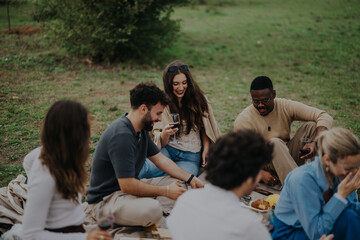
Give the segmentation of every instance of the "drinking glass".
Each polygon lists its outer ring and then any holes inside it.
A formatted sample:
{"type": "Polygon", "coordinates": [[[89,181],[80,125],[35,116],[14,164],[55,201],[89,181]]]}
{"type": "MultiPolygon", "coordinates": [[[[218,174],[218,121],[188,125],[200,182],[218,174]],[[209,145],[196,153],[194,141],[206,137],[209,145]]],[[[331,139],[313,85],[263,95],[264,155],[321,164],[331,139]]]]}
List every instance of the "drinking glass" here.
{"type": "Polygon", "coordinates": [[[105,216],[107,217],[100,218],[97,222],[98,227],[102,230],[106,230],[110,229],[113,225],[113,221],[114,221],[112,216],[105,216]]]}
{"type": "MultiPolygon", "coordinates": [[[[311,139],[309,138],[301,138],[300,141],[300,156],[303,156],[309,153],[310,151],[310,149],[303,149],[303,148],[306,144],[311,143],[311,139]]],[[[305,162],[307,161],[305,158],[305,162]]]]}
{"type": "MultiPolygon", "coordinates": [[[[180,117],[179,113],[171,113],[171,115],[173,122],[172,126],[173,130],[174,128],[178,128],[179,130],[180,126],[180,117]]],[[[176,132],[173,137],[173,140],[170,142],[174,144],[179,144],[177,140],[176,139],[176,132]]]]}

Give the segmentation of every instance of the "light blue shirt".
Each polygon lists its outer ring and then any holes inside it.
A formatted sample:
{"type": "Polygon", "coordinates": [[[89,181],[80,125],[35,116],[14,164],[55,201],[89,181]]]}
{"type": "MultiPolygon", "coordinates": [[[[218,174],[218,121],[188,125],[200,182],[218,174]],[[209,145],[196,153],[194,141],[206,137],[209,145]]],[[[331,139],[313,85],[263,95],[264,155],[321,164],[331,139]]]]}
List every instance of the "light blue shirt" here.
{"type": "Polygon", "coordinates": [[[337,186],[341,180],[337,178],[335,180],[335,193],[325,205],[322,193],[328,190],[329,186],[320,164],[320,159],[316,156],[315,161],[297,168],[290,172],[285,181],[284,187],[281,192],[279,200],[276,205],[275,214],[279,220],[288,225],[297,228],[303,228],[310,239],[318,239],[324,234],[329,234],[333,228],[336,220],[342,212],[347,206],[353,208],[356,212],[360,213],[360,205],[358,201],[356,192],[351,193],[346,200],[337,193],[337,186]]]}

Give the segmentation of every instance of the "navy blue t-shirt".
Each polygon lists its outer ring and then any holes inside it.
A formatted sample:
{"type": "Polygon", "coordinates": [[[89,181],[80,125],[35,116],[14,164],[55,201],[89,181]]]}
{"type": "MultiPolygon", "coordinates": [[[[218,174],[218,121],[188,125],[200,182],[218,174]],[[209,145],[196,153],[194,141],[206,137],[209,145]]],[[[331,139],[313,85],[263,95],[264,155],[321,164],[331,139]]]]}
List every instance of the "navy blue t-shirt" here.
{"type": "Polygon", "coordinates": [[[100,202],[104,197],[120,189],[117,178],[128,178],[137,177],[145,161],[145,157],[150,157],[155,155],[160,152],[157,147],[146,130],[142,130],[138,133],[136,133],[134,128],[130,121],[126,116],[128,114],[125,114],[115,121],[105,130],[100,139],[96,148],[92,163],[90,182],[90,185],[88,189],[86,199],[89,204],[100,202]]]}

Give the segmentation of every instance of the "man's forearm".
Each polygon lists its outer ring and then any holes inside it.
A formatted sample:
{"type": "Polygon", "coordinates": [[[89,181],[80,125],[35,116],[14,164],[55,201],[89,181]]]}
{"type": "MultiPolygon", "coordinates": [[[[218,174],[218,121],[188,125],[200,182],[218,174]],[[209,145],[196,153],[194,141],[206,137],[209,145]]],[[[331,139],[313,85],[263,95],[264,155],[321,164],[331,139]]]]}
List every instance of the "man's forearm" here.
{"type": "Polygon", "coordinates": [[[141,181],[135,178],[119,178],[118,181],[121,191],[125,193],[137,196],[146,197],[167,196],[167,190],[166,186],[158,186],[149,184],[141,181]]]}
{"type": "Polygon", "coordinates": [[[328,128],[324,126],[318,126],[316,129],[316,131],[313,141],[317,138],[322,131],[328,130],[328,128]]]}

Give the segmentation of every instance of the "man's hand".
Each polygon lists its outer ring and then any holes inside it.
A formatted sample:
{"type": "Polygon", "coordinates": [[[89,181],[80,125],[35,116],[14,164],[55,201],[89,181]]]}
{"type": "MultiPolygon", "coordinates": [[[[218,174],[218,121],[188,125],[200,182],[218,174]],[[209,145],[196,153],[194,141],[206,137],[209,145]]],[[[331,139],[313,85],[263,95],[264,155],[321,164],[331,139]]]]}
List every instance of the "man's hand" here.
{"type": "Polygon", "coordinates": [[[261,170],[261,180],[266,184],[270,186],[273,186],[277,184],[278,182],[279,184],[279,179],[271,174],[270,172],[263,170],[261,170]]]}
{"type": "Polygon", "coordinates": [[[303,154],[302,153],[301,150],[308,150],[310,151],[304,155],[301,155],[300,158],[301,159],[306,159],[311,158],[314,154],[315,156],[315,152],[316,146],[315,142],[313,142],[305,144],[303,148],[300,150],[300,154],[303,154]]]}
{"type": "Polygon", "coordinates": [[[167,197],[173,200],[175,200],[182,194],[186,191],[186,189],[182,187],[183,186],[179,183],[175,181],[168,185],[168,192],[166,194],[167,197]]]}
{"type": "Polygon", "coordinates": [[[203,188],[204,186],[204,185],[197,177],[193,177],[193,178],[190,183],[190,186],[194,189],[199,188],[203,188]]]}

